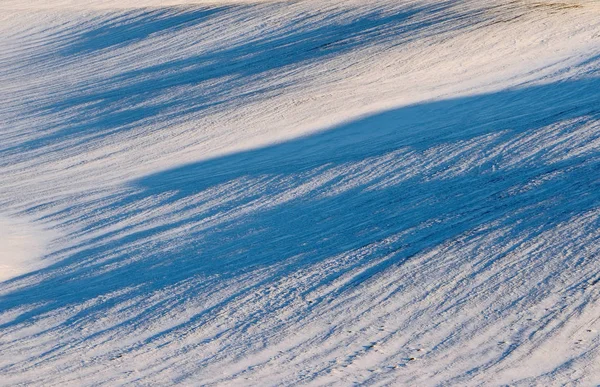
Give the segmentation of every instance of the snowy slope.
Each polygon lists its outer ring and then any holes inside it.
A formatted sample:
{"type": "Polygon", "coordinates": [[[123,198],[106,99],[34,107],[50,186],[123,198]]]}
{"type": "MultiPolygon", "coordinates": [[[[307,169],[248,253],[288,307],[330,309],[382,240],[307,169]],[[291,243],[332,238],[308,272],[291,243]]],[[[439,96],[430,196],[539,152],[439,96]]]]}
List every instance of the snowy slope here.
{"type": "Polygon", "coordinates": [[[126,1],[0,0],[0,282],[0,385],[352,385],[596,385],[600,383],[600,10],[598,1],[407,1],[310,0],[289,2],[126,1]]]}

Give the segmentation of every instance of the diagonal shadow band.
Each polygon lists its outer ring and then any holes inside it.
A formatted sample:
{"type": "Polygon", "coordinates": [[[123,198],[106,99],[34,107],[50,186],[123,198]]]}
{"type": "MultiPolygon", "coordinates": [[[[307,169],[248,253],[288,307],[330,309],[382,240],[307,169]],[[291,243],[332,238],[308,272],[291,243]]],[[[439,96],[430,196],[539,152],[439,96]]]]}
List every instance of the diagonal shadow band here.
{"type": "MultiPolygon", "coordinates": [[[[111,203],[111,208],[119,208],[82,231],[107,229],[84,245],[59,253],[67,257],[51,266],[13,281],[44,273],[45,279],[0,296],[0,310],[31,304],[32,308],[0,326],[4,330],[68,306],[79,305],[103,295],[123,293],[83,309],[67,320],[65,325],[75,327],[131,297],[143,297],[155,291],[186,284],[186,290],[172,299],[147,307],[141,314],[153,318],[160,309],[215,294],[219,281],[234,280],[267,269],[268,277],[238,288],[233,294],[195,316],[187,324],[200,324],[233,300],[256,290],[262,284],[280,279],[334,257],[353,252],[398,235],[404,235],[385,247],[345,264],[314,282],[306,292],[331,282],[349,270],[382,261],[350,282],[350,287],[432,248],[465,235],[475,235],[486,227],[511,229],[508,236],[528,240],[576,215],[600,207],[600,148],[587,146],[599,138],[600,79],[594,73],[584,78],[404,107],[346,123],[330,130],[276,145],[208,160],[153,174],[133,183],[131,192],[111,203]],[[486,160],[471,167],[455,170],[473,152],[486,160]],[[136,224],[109,230],[124,219],[142,217],[136,224]],[[164,218],[143,218],[149,209],[170,215],[164,218]],[[346,189],[338,189],[348,180],[358,181],[346,189]],[[369,170],[373,177],[356,171],[356,166],[369,170]],[[189,204],[172,209],[170,205],[188,200],[189,204]],[[527,156],[508,164],[516,155],[529,152],[527,156]],[[146,207],[137,206],[154,198],[146,207]],[[543,181],[527,189],[528,183],[543,181]],[[578,142],[580,132],[587,136],[578,142]]],[[[111,329],[129,323],[126,317],[111,329]]],[[[291,301],[285,298],[272,309],[291,301]]],[[[345,292],[346,286],[332,292],[345,292]]]]}

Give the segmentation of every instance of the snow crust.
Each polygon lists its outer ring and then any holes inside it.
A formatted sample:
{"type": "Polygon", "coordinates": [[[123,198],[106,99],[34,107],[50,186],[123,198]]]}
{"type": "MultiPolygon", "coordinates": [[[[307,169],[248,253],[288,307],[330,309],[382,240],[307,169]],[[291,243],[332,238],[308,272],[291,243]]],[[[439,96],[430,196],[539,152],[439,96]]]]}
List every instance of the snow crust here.
{"type": "Polygon", "coordinates": [[[9,216],[0,219],[0,385],[458,385],[597,385],[600,381],[600,242],[600,5],[593,1],[319,1],[200,4],[161,2],[0,1],[0,210],[9,216]]]}

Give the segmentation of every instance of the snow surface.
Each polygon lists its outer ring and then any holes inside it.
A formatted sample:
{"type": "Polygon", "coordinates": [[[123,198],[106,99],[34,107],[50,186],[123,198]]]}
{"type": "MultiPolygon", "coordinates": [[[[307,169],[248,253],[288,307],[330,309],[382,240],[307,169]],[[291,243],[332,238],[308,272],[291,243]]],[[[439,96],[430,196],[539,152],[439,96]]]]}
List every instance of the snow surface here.
{"type": "Polygon", "coordinates": [[[234,3],[135,1],[0,0],[0,284],[0,385],[353,385],[595,385],[600,384],[600,8],[598,1],[436,1],[346,0],[234,3]]]}
{"type": "Polygon", "coordinates": [[[48,247],[47,246],[56,236],[49,231],[30,221],[23,219],[19,219],[0,217],[0,229],[2,232],[0,235],[0,282],[31,271],[40,269],[43,265],[44,261],[40,259],[48,247]]]}

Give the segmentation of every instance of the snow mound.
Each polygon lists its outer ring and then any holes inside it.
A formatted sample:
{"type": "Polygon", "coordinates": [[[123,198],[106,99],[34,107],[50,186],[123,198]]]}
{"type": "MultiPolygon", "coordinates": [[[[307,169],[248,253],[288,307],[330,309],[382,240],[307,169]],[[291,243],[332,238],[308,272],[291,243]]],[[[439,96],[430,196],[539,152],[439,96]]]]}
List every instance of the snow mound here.
{"type": "Polygon", "coordinates": [[[40,269],[45,266],[44,261],[41,259],[47,250],[49,244],[55,237],[53,232],[21,218],[7,217],[0,216],[0,281],[4,281],[29,272],[40,269]]]}

